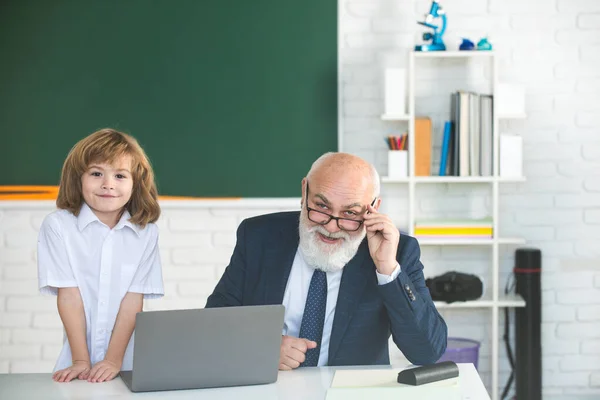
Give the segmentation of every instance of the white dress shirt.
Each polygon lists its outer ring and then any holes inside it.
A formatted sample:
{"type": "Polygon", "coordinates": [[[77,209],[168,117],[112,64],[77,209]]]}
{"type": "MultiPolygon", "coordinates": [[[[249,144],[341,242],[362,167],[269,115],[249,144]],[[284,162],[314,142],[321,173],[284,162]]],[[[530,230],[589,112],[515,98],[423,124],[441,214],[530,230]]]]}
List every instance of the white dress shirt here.
{"type": "MultiPolygon", "coordinates": [[[[302,255],[300,248],[298,248],[291,269],[284,294],[283,301],[285,307],[284,326],[281,334],[299,338],[299,334],[306,300],[314,268],[309,266],[302,255]]],[[[327,294],[325,318],[319,357],[318,366],[326,366],[328,362],[328,355],[329,345],[337,300],[343,269],[339,271],[327,273],[327,285],[328,289],[327,294]]],[[[376,271],[378,282],[381,285],[391,282],[396,279],[400,271],[400,267],[398,263],[391,275],[383,275],[376,271]]]]}
{"type": "MultiPolygon", "coordinates": [[[[161,266],[158,244],[158,227],[154,224],[149,224],[143,229],[129,221],[130,215],[126,210],[113,230],[100,221],[90,208],[84,203],[78,217],[65,210],[57,210],[47,216],[41,226],[38,239],[38,273],[39,289],[42,294],[57,295],[58,288],[71,287],[78,287],[82,297],[86,323],[86,340],[92,366],[96,363],[104,359],[122,299],[127,292],[143,293],[145,298],[156,298],[164,295],[161,266]]],[[[54,371],[66,368],[72,365],[71,349],[65,333],[63,347],[55,366],[54,371]]],[[[122,370],[132,369],[134,339],[132,335],[123,359],[122,370]]]]}

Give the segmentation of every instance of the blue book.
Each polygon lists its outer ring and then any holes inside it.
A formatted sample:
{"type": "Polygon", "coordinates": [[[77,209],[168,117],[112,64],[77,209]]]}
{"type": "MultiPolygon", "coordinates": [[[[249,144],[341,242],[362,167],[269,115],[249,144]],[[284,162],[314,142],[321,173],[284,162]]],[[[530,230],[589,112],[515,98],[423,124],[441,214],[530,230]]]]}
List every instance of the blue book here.
{"type": "Polygon", "coordinates": [[[451,131],[451,121],[446,121],[444,125],[444,130],[443,141],[441,151],[441,158],[440,163],[439,176],[446,176],[447,163],[449,147],[451,131]]]}

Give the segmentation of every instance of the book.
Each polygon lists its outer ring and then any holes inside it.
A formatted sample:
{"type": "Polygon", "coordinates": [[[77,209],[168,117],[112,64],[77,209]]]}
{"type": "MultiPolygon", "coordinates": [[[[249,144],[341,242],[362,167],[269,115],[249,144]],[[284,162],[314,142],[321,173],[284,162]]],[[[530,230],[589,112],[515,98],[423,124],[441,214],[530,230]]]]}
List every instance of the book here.
{"type": "Polygon", "coordinates": [[[486,217],[482,218],[448,219],[443,218],[433,219],[417,219],[415,222],[415,227],[493,227],[493,221],[491,217],[486,217]]]}
{"type": "Polygon", "coordinates": [[[432,133],[432,122],[430,118],[422,117],[417,117],[415,120],[415,164],[414,164],[416,176],[431,176],[431,163],[432,133]]]}
{"type": "Polygon", "coordinates": [[[451,130],[451,121],[446,121],[444,125],[444,131],[443,142],[441,152],[441,157],[439,171],[439,176],[445,176],[447,171],[449,170],[448,155],[450,150],[451,130]]]}
{"type": "Polygon", "coordinates": [[[481,95],[480,98],[480,151],[480,168],[481,176],[493,176],[493,97],[490,95],[481,95]]]}
{"type": "Polygon", "coordinates": [[[415,235],[420,236],[424,235],[443,236],[491,236],[493,232],[493,229],[488,227],[440,227],[436,228],[432,227],[430,228],[415,228],[415,235]]]}

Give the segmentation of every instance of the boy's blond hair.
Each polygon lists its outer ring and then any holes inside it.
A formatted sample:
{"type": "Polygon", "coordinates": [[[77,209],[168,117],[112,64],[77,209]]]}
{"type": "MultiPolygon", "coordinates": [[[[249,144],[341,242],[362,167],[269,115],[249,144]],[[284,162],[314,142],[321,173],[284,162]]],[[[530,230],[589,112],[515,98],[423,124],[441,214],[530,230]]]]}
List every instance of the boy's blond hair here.
{"type": "Polygon", "coordinates": [[[143,149],[133,137],[124,133],[111,129],[102,129],[81,140],[71,149],[63,165],[58,196],[56,203],[58,208],[68,210],[77,216],[84,201],[81,180],[82,176],[92,163],[105,163],[112,164],[122,156],[128,155],[132,157],[131,171],[133,179],[133,186],[131,198],[125,206],[131,215],[130,221],[142,227],[149,223],[155,222],[160,217],[160,207],[157,200],[158,194],[151,165],[143,149]]]}

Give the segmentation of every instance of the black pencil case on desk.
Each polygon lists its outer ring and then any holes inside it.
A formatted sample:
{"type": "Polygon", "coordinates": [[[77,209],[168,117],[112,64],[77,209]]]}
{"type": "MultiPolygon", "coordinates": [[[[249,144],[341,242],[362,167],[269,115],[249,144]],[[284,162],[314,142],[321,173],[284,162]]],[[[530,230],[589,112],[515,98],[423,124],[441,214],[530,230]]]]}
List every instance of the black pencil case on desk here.
{"type": "Polygon", "coordinates": [[[446,361],[436,364],[406,369],[399,372],[397,379],[398,383],[415,386],[434,382],[442,380],[454,378],[459,376],[459,369],[456,363],[449,361],[446,361]]]}

